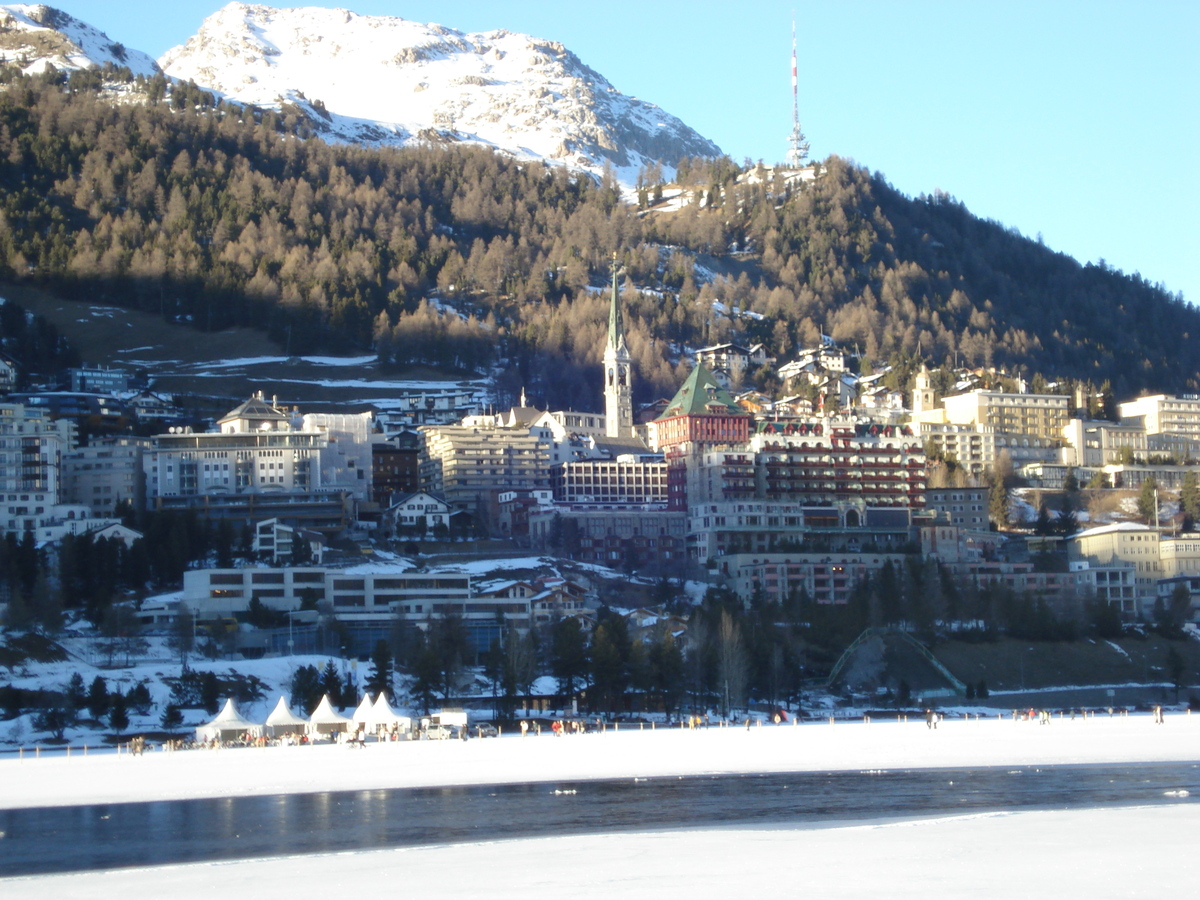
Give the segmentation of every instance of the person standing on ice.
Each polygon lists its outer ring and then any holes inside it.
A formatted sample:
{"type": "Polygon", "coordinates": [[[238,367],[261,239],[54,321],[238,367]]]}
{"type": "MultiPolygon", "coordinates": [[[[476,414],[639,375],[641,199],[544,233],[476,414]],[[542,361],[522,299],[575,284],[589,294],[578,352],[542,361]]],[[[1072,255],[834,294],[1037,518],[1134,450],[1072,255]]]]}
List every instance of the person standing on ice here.
{"type": "Polygon", "coordinates": [[[935,728],[935,723],[934,714],[931,708],[927,708],[925,712],[925,716],[927,727],[927,729],[931,729],[935,728]]]}

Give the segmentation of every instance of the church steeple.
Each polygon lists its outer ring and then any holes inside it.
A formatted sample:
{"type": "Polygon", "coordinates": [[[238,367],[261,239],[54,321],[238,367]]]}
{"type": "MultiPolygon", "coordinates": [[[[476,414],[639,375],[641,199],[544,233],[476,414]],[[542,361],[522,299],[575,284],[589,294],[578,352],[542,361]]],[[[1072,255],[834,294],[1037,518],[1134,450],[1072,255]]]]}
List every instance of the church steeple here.
{"type": "Polygon", "coordinates": [[[617,256],[614,252],[612,262],[612,280],[607,344],[604,352],[606,432],[607,437],[633,437],[633,428],[631,373],[631,358],[626,344],[620,312],[617,279],[618,273],[617,256]]]}
{"type": "Polygon", "coordinates": [[[625,349],[625,340],[619,305],[617,278],[617,262],[616,255],[614,252],[611,266],[612,272],[612,278],[607,347],[615,349],[625,349]]]}

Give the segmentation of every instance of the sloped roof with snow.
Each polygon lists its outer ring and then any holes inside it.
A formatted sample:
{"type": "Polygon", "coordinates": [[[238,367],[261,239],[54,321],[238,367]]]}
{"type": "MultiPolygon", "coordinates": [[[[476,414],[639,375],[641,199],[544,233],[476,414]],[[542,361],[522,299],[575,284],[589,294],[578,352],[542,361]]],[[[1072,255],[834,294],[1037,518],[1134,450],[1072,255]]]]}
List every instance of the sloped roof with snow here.
{"type": "Polygon", "coordinates": [[[1154,531],[1149,526],[1138,523],[1128,522],[1119,522],[1116,523],[1100,526],[1076,533],[1073,537],[1078,538],[1089,537],[1121,532],[1140,532],[1142,533],[1154,531]]]}

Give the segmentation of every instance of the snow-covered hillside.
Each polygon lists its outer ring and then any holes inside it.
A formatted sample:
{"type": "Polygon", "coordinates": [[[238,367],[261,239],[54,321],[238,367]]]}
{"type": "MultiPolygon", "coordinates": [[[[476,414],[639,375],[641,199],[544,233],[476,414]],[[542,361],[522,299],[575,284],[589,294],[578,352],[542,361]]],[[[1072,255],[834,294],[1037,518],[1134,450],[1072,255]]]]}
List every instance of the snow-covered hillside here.
{"type": "Polygon", "coordinates": [[[288,103],[304,109],[328,138],[367,143],[470,142],[494,147],[523,159],[537,159],[595,172],[611,163],[622,181],[631,182],[645,161],[660,160],[669,167],[683,156],[719,156],[719,147],[658,107],[622,94],[560,44],[502,30],[476,35],[393,17],[369,17],[338,9],[316,8],[278,9],[232,2],[207,19],[188,42],[167,52],[159,62],[165,72],[241,102],[276,108],[288,103]]]}
{"type": "Polygon", "coordinates": [[[158,72],[158,66],[149,55],[125,47],[94,27],[54,8],[38,4],[10,4],[0,6],[0,53],[6,61],[19,63],[26,72],[33,74],[43,71],[47,65],[66,70],[83,69],[108,63],[128,67],[136,75],[150,76],[158,72]]]}

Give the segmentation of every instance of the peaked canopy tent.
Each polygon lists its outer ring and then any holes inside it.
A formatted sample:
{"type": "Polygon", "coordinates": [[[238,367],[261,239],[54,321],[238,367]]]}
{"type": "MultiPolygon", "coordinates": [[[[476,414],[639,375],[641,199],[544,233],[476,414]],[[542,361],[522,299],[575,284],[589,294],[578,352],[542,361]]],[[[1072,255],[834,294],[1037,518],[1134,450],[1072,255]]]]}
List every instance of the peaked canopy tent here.
{"type": "Polygon", "coordinates": [[[344,732],[348,730],[351,724],[351,719],[341,715],[333,709],[327,694],[322,697],[320,702],[308,720],[309,733],[329,734],[336,732],[344,732]]]}
{"type": "Polygon", "coordinates": [[[215,740],[223,741],[236,740],[247,734],[254,738],[263,734],[263,725],[246,720],[237,710],[232,698],[228,698],[222,710],[212,721],[196,728],[196,740],[201,742],[215,740]]]}
{"type": "Polygon", "coordinates": [[[370,731],[374,730],[373,716],[373,704],[369,694],[367,692],[351,717],[353,724],[353,730],[357,731],[361,730],[366,731],[370,731]]]}
{"type": "Polygon", "coordinates": [[[309,724],[307,719],[294,715],[285,702],[285,698],[281,695],[277,704],[265,721],[265,729],[268,736],[273,737],[289,734],[304,734],[309,724]]]}
{"type": "Polygon", "coordinates": [[[372,709],[372,722],[377,735],[391,732],[394,726],[399,736],[406,737],[412,732],[412,721],[410,717],[398,715],[391,707],[387,700],[386,693],[381,691],[372,709]]]}

